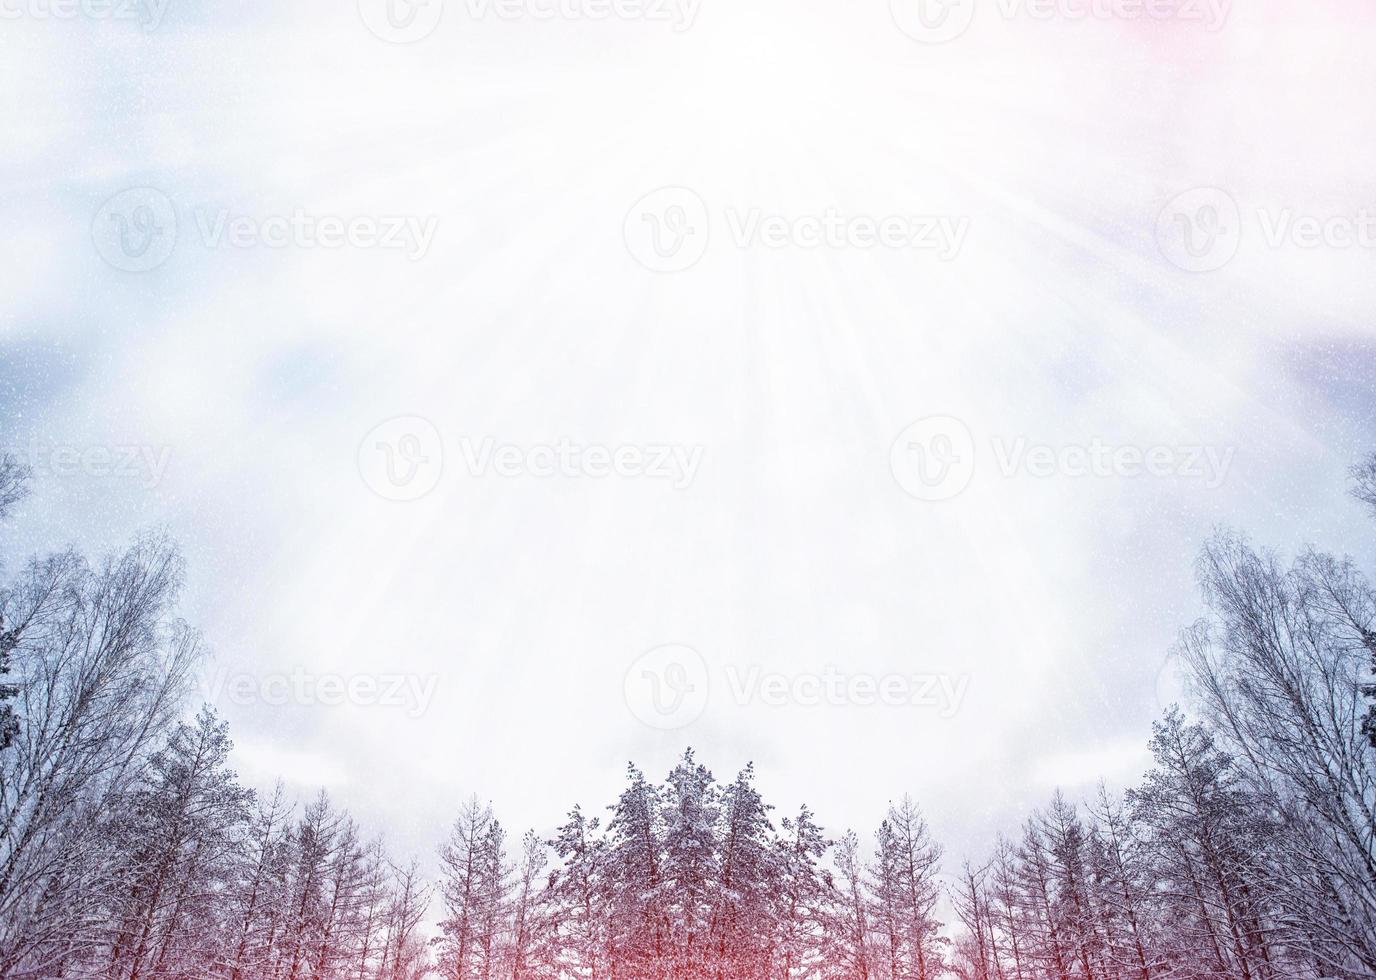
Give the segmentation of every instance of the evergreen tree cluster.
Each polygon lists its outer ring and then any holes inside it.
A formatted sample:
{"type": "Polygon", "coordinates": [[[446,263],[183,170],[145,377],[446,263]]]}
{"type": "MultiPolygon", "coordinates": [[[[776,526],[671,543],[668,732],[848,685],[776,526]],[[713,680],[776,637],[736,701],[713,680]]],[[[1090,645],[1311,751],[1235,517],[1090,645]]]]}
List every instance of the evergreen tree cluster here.
{"type": "MultiPolygon", "coordinates": [[[[1308,550],[1290,565],[1224,532],[1206,545],[1197,568],[1210,615],[1183,632],[1178,651],[1192,682],[1190,714],[1174,706],[1152,727],[1152,767],[1133,788],[1077,802],[1058,792],[1011,834],[953,868],[911,798],[897,799],[870,833],[828,832],[809,806],[781,818],[762,797],[751,765],[722,783],[688,750],[660,783],[630,765],[620,797],[596,815],[574,806],[552,832],[510,839],[491,807],[474,798],[463,804],[432,862],[399,865],[323,794],[303,804],[246,789],[231,768],[228,727],[209,708],[187,715],[190,676],[202,653],[199,636],[173,615],[183,567],[174,547],[153,536],[96,565],[72,551],[31,559],[0,592],[0,980],[421,980],[1048,980],[1303,980],[1376,978],[1376,752],[1372,744],[1376,654],[1376,595],[1353,561],[1308,550]]],[[[0,457],[0,518],[22,499],[28,476],[12,458],[0,457]]],[[[1356,495],[1376,508],[1376,457],[1356,470],[1356,495]]]]}

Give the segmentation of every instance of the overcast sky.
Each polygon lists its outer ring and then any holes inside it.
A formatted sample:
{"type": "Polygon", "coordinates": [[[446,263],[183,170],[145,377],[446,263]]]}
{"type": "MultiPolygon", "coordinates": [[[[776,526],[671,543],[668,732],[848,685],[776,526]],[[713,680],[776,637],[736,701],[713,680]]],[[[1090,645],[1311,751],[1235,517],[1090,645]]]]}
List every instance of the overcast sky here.
{"type": "Polygon", "coordinates": [[[1376,446],[1375,229],[1376,132],[1369,126],[1375,10],[1361,0],[1188,5],[1164,23],[1129,19],[1130,1],[1079,18],[982,0],[960,36],[964,7],[922,13],[905,0],[704,0],[591,18],[587,0],[546,19],[453,0],[441,11],[327,1],[171,5],[55,19],[41,0],[11,0],[1,21],[0,406],[4,445],[37,463],[36,493],[4,536],[6,556],[73,543],[96,554],[162,525],[181,542],[189,564],[183,610],[215,649],[203,692],[231,720],[244,780],[330,792],[402,853],[431,854],[463,796],[489,797],[511,829],[549,829],[574,802],[598,809],[617,793],[627,759],[660,776],[688,744],[723,778],[754,759],[767,797],[786,811],[807,799],[830,828],[873,828],[889,798],[912,792],[954,855],[983,847],[1061,785],[1077,796],[1141,773],[1150,723],[1177,688],[1165,659],[1176,632],[1200,615],[1191,562],[1213,526],[1228,522],[1287,552],[1306,542],[1370,557],[1371,529],[1346,493],[1346,468],[1376,446]],[[339,705],[329,678],[353,685],[339,705]]]}

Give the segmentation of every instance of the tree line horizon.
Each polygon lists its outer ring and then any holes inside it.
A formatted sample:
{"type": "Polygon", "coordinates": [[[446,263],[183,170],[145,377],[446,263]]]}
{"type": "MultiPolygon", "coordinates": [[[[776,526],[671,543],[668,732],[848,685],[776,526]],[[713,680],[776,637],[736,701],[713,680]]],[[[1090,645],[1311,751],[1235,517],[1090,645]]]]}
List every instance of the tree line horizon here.
{"type": "MultiPolygon", "coordinates": [[[[1209,615],[1182,631],[1176,651],[1189,672],[1192,714],[1172,706],[1151,727],[1152,768],[1130,789],[1076,804],[1059,791],[979,854],[948,857],[910,795],[895,799],[868,834],[828,832],[809,806],[781,815],[758,792],[753,764],[720,782],[689,748],[660,783],[629,763],[622,793],[597,816],[573,805],[552,833],[511,839],[489,803],[465,802],[438,848],[435,877],[418,861],[399,863],[323,792],[307,801],[245,788],[231,768],[229,726],[208,706],[188,712],[202,638],[174,615],[185,566],[172,542],[152,534],[99,562],[71,550],[31,558],[0,587],[0,980],[424,980],[1182,980],[1344,980],[1376,976],[1376,594],[1355,560],[1306,548],[1289,564],[1234,531],[1219,531],[1203,547],[1196,570],[1209,615]]],[[[30,492],[30,475],[15,457],[0,454],[0,521],[30,492]]],[[[1353,467],[1351,493],[1376,515],[1376,454],[1353,467]]]]}

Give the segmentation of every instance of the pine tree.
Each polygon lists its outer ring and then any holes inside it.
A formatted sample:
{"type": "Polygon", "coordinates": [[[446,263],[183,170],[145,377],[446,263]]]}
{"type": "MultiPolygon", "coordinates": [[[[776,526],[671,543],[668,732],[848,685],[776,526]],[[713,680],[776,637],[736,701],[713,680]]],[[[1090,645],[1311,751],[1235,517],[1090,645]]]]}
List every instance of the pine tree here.
{"type": "Polygon", "coordinates": [[[1151,980],[1162,967],[1156,950],[1159,940],[1151,928],[1155,913],[1151,904],[1156,888],[1137,829],[1120,804],[1110,799],[1107,789],[1101,782],[1098,792],[1097,810],[1092,811],[1095,821],[1091,844],[1091,875],[1094,885],[1095,903],[1100,910],[1105,938],[1105,959],[1110,976],[1151,980]]]}
{"type": "Polygon", "coordinates": [[[421,980],[430,973],[430,964],[419,929],[429,907],[432,891],[423,881],[417,864],[413,861],[403,869],[392,865],[392,885],[386,914],[383,953],[375,975],[377,980],[421,980]]]}
{"type": "Polygon", "coordinates": [[[221,891],[231,875],[230,859],[247,822],[252,793],[240,787],[226,764],[232,746],[225,725],[206,707],[197,718],[195,726],[179,725],[165,748],[151,757],[147,776],[122,805],[109,833],[121,844],[121,859],[111,882],[111,919],[117,926],[109,956],[109,977],[135,980],[179,976],[189,965],[208,960],[211,954],[210,942],[220,926],[212,898],[221,891]]]}
{"type": "Polygon", "coordinates": [[[965,930],[956,946],[956,958],[950,969],[962,980],[992,980],[1002,975],[993,938],[994,932],[993,916],[987,892],[986,882],[988,867],[976,868],[967,861],[963,866],[957,884],[949,890],[952,905],[965,930]]]}
{"type": "Polygon", "coordinates": [[[1055,899],[1052,911],[1057,920],[1059,937],[1066,943],[1068,955],[1085,980],[1096,980],[1099,951],[1099,939],[1095,926],[1095,915],[1091,906],[1087,867],[1087,838],[1084,826],[1075,808],[1058,789],[1054,795],[1050,806],[1040,817],[1042,836],[1047,845],[1048,865],[1055,899]]]}
{"type": "Polygon", "coordinates": [[[992,945],[1001,980],[1025,980],[1026,934],[1024,926],[1024,907],[1018,885],[1019,873],[1015,847],[1001,834],[996,842],[992,864],[992,879],[989,889],[990,916],[993,929],[992,945]]]}
{"type": "Polygon", "coordinates": [[[504,832],[489,807],[473,797],[462,806],[447,842],[440,852],[443,874],[440,891],[446,917],[441,923],[442,937],[436,940],[440,947],[440,969],[453,980],[488,980],[497,968],[501,953],[500,942],[510,886],[509,871],[505,863],[504,832]]]}
{"type": "Polygon", "coordinates": [[[1260,877],[1254,859],[1257,828],[1250,824],[1262,811],[1239,783],[1231,757],[1216,748],[1214,738],[1203,725],[1187,723],[1180,712],[1173,708],[1155,727],[1151,747],[1157,765],[1129,795],[1134,817],[1147,829],[1156,857],[1156,874],[1169,898],[1165,911],[1187,948],[1199,951],[1214,971],[1247,979],[1269,976],[1271,955],[1262,924],[1267,911],[1258,905],[1248,880],[1260,877]]]}
{"type": "Polygon", "coordinates": [[[288,902],[288,879],[291,847],[288,835],[288,825],[292,809],[279,782],[270,798],[258,803],[235,860],[226,894],[227,927],[224,940],[228,980],[244,980],[274,976],[274,955],[288,902]]]}
{"type": "Polygon", "coordinates": [[[517,871],[512,913],[510,963],[507,972],[512,980],[539,980],[555,976],[553,961],[553,945],[549,927],[549,917],[552,907],[542,888],[542,877],[549,863],[549,845],[533,831],[528,831],[522,839],[522,853],[517,871]]]}
{"type": "Polygon", "coordinates": [[[664,980],[670,968],[670,943],[666,888],[663,880],[664,838],[661,792],[649,783],[634,765],[628,767],[629,784],[613,807],[607,830],[606,888],[608,901],[608,970],[614,978],[628,975],[652,980],[664,980]]]}
{"type": "Polygon", "coordinates": [[[716,837],[720,811],[717,786],[711,773],[696,761],[690,749],[670,773],[661,794],[664,843],[660,874],[670,962],[670,977],[698,978],[710,975],[713,958],[711,920],[719,899],[716,887],[721,878],[716,837]]]}
{"type": "Polygon", "coordinates": [[[1017,852],[1018,887],[1023,899],[1027,962],[1033,973],[1058,980],[1070,980],[1073,955],[1067,945],[1060,901],[1055,889],[1051,856],[1038,821],[1030,819],[1024,826],[1022,842],[1017,852]]]}
{"type": "Polygon", "coordinates": [[[816,822],[810,809],[804,804],[795,818],[783,818],[780,831],[773,843],[774,856],[769,886],[773,899],[770,917],[775,926],[769,957],[769,975],[785,980],[816,975],[825,961],[828,951],[828,939],[839,898],[830,871],[823,865],[831,845],[816,822]]]}
{"type": "Polygon", "coordinates": [[[853,831],[848,831],[837,844],[836,867],[838,876],[839,902],[832,920],[834,930],[828,961],[830,976],[868,980],[873,974],[872,966],[874,955],[871,946],[870,904],[866,894],[863,868],[858,837],[853,831]]]}
{"type": "Polygon", "coordinates": [[[560,864],[550,875],[547,900],[551,907],[553,957],[558,969],[582,980],[593,980],[608,975],[610,944],[610,914],[612,895],[608,873],[608,856],[606,844],[601,838],[599,820],[586,818],[576,805],[550,843],[560,864]]]}
{"type": "Polygon", "coordinates": [[[754,786],[754,765],[748,765],[721,794],[719,839],[711,927],[711,955],[716,979],[768,977],[771,946],[777,931],[771,894],[779,879],[773,829],[768,816],[769,809],[754,786]]]}
{"type": "Polygon", "coordinates": [[[891,980],[930,980],[941,971],[943,942],[939,934],[940,924],[932,915],[941,894],[937,879],[942,851],[931,839],[928,828],[913,800],[906,795],[898,805],[890,805],[887,818],[878,831],[876,860],[870,869],[874,925],[882,933],[887,948],[885,958],[891,980]]]}

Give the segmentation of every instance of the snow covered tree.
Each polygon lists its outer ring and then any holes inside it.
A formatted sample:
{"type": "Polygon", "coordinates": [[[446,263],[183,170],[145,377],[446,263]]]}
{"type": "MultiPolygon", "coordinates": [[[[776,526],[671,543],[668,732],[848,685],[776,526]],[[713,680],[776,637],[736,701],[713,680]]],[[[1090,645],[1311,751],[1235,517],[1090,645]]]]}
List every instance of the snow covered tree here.
{"type": "Polygon", "coordinates": [[[1273,816],[1278,838],[1267,851],[1276,857],[1267,867],[1270,888],[1280,905],[1273,924],[1279,941],[1294,954],[1333,974],[1376,971],[1376,824],[1376,756],[1363,726],[1368,706],[1362,694],[1376,650],[1376,596],[1353,562],[1308,550],[1287,569],[1272,555],[1255,551],[1238,535],[1221,534],[1207,547],[1200,562],[1200,578],[1213,615],[1186,633],[1181,648],[1191,667],[1207,720],[1236,763],[1236,772],[1263,812],[1273,816]]]}
{"type": "Polygon", "coordinates": [[[440,892],[446,918],[441,923],[442,936],[436,940],[440,948],[439,965],[444,974],[454,980],[487,980],[497,971],[501,953],[500,945],[511,886],[505,851],[505,835],[491,808],[472,796],[461,808],[450,835],[440,854],[443,871],[440,892]]]}
{"type": "MultiPolygon", "coordinates": [[[[0,753],[12,745],[19,728],[19,722],[12,703],[19,693],[20,687],[0,680],[0,753]]],[[[12,654],[18,643],[18,635],[16,631],[6,630],[3,615],[0,615],[0,679],[7,677],[12,669],[12,654]]]]}
{"type": "Polygon", "coordinates": [[[996,842],[991,863],[987,897],[990,925],[992,929],[991,944],[996,970],[1001,980],[1021,980],[1031,972],[1025,969],[1026,945],[1027,938],[1024,926],[1024,906],[1018,883],[1017,853],[1013,844],[1000,835],[996,842]]]}
{"type": "Polygon", "coordinates": [[[94,569],[73,551],[33,560],[0,598],[10,651],[17,669],[17,712],[24,720],[9,748],[0,753],[0,976],[55,975],[71,971],[100,955],[106,920],[105,896],[114,855],[106,818],[135,787],[150,754],[162,742],[179,712],[200,647],[195,634],[170,616],[183,573],[179,554],[162,538],[146,538],[94,569]]]}
{"type": "Polygon", "coordinates": [[[628,766],[628,785],[615,805],[607,828],[606,883],[608,927],[608,965],[611,975],[629,975],[655,980],[664,980],[670,967],[670,938],[664,878],[662,795],[635,766],[628,766]]]}
{"type": "Polygon", "coordinates": [[[940,923],[935,920],[934,911],[941,894],[937,880],[942,850],[931,838],[928,828],[912,798],[906,795],[900,803],[890,805],[887,818],[877,833],[877,856],[870,870],[870,886],[873,897],[872,922],[882,935],[887,973],[891,980],[930,980],[942,971],[943,941],[939,934],[940,923]]]}
{"type": "Polygon", "coordinates": [[[1098,973],[1099,943],[1094,911],[1091,902],[1087,867],[1088,857],[1088,841],[1086,831],[1075,806],[1058,790],[1053,796],[1050,806],[1041,817],[1042,833],[1048,847],[1049,866],[1055,897],[1054,908],[1060,934],[1067,943],[1070,954],[1085,980],[1093,980],[1098,973]]]}
{"type": "Polygon", "coordinates": [[[1197,962],[1190,964],[1188,951],[1176,956],[1178,969],[1206,970],[1247,979],[1270,975],[1272,954],[1267,940],[1264,871],[1257,857],[1266,851],[1266,828],[1255,822],[1264,812],[1264,805],[1241,786],[1231,758],[1216,747],[1213,735],[1202,725],[1187,723],[1180,712],[1174,708],[1157,724],[1151,746],[1157,765],[1129,795],[1134,817],[1144,828],[1152,845],[1158,886],[1167,897],[1164,910],[1185,950],[1195,952],[1197,962]]]}
{"type": "Polygon", "coordinates": [[[241,846],[236,853],[225,897],[225,944],[228,980],[273,976],[276,949],[286,909],[291,844],[287,833],[292,808],[286,800],[283,787],[279,784],[270,798],[257,801],[241,846]]]}
{"type": "Polygon", "coordinates": [[[1156,920],[1153,904],[1156,881],[1151,869],[1150,854],[1144,847],[1136,825],[1120,803],[1110,798],[1107,788],[1100,783],[1090,842],[1090,873],[1093,895],[1104,937],[1103,962],[1108,976],[1148,980],[1160,973],[1164,965],[1157,951],[1164,942],[1154,924],[1156,920]]]}
{"type": "Polygon", "coordinates": [[[512,904],[509,964],[506,971],[512,980],[537,980],[554,976],[554,947],[550,925],[553,906],[543,890],[542,876],[549,864],[549,845],[533,831],[528,831],[522,839],[522,853],[516,873],[516,881],[512,904]]]}
{"type": "Polygon", "coordinates": [[[825,962],[828,951],[828,939],[839,897],[830,872],[823,864],[831,846],[808,806],[802,805],[796,818],[784,818],[773,844],[774,855],[769,887],[774,900],[770,916],[775,927],[771,945],[769,975],[784,980],[815,976],[825,962]]]}
{"type": "Polygon", "coordinates": [[[873,975],[872,964],[874,960],[871,937],[870,904],[865,888],[864,871],[858,836],[851,830],[838,841],[835,859],[840,899],[832,921],[835,925],[827,967],[830,976],[868,980],[873,975]]]}
{"type": "Polygon", "coordinates": [[[732,783],[721,791],[719,813],[720,824],[710,926],[712,973],[717,979],[768,977],[771,948],[776,932],[772,891],[778,879],[777,856],[768,808],[754,784],[753,763],[740,772],[732,783]]]}
{"type": "Polygon", "coordinates": [[[666,925],[670,977],[695,978],[708,975],[713,959],[712,915],[718,902],[717,885],[720,878],[716,834],[720,810],[717,787],[712,774],[696,761],[690,749],[673,769],[660,796],[663,841],[660,868],[660,902],[666,925]]]}
{"type": "MultiPolygon", "coordinates": [[[[5,629],[4,613],[0,612],[0,752],[9,747],[18,729],[18,719],[14,712],[12,702],[19,692],[18,686],[3,681],[12,669],[11,657],[18,642],[18,631],[5,629]]],[[[0,454],[0,521],[6,520],[13,506],[27,495],[28,490],[29,470],[10,454],[0,454]]]]}
{"type": "Polygon", "coordinates": [[[417,864],[413,861],[404,868],[392,867],[392,886],[385,920],[383,952],[375,974],[376,980],[420,980],[430,974],[430,963],[420,929],[430,904],[432,889],[423,881],[417,864]]]}
{"type": "MultiPolygon", "coordinates": [[[[18,686],[3,681],[12,669],[11,658],[18,641],[18,631],[6,629],[3,611],[0,611],[0,752],[10,746],[18,729],[18,720],[11,703],[19,692],[18,686]]],[[[28,493],[28,470],[11,454],[0,454],[0,520],[6,519],[12,506],[28,493]]]]}
{"type": "Polygon", "coordinates": [[[551,918],[553,957],[558,969],[581,980],[592,980],[607,975],[610,950],[610,915],[611,899],[607,847],[601,838],[599,819],[586,819],[579,807],[575,806],[550,843],[560,864],[550,875],[547,892],[551,918]]]}
{"type": "Polygon", "coordinates": [[[232,746],[225,725],[207,707],[193,725],[180,724],[164,748],[153,755],[141,784],[117,804],[119,812],[107,831],[119,845],[118,857],[108,883],[109,920],[114,927],[107,969],[110,980],[132,980],[180,977],[213,959],[220,922],[217,900],[230,878],[232,858],[248,819],[252,793],[240,787],[226,763],[232,746]]]}
{"type": "Polygon", "coordinates": [[[1367,505],[1376,517],[1376,454],[1371,454],[1352,469],[1353,484],[1352,491],[1353,496],[1367,505]]]}

